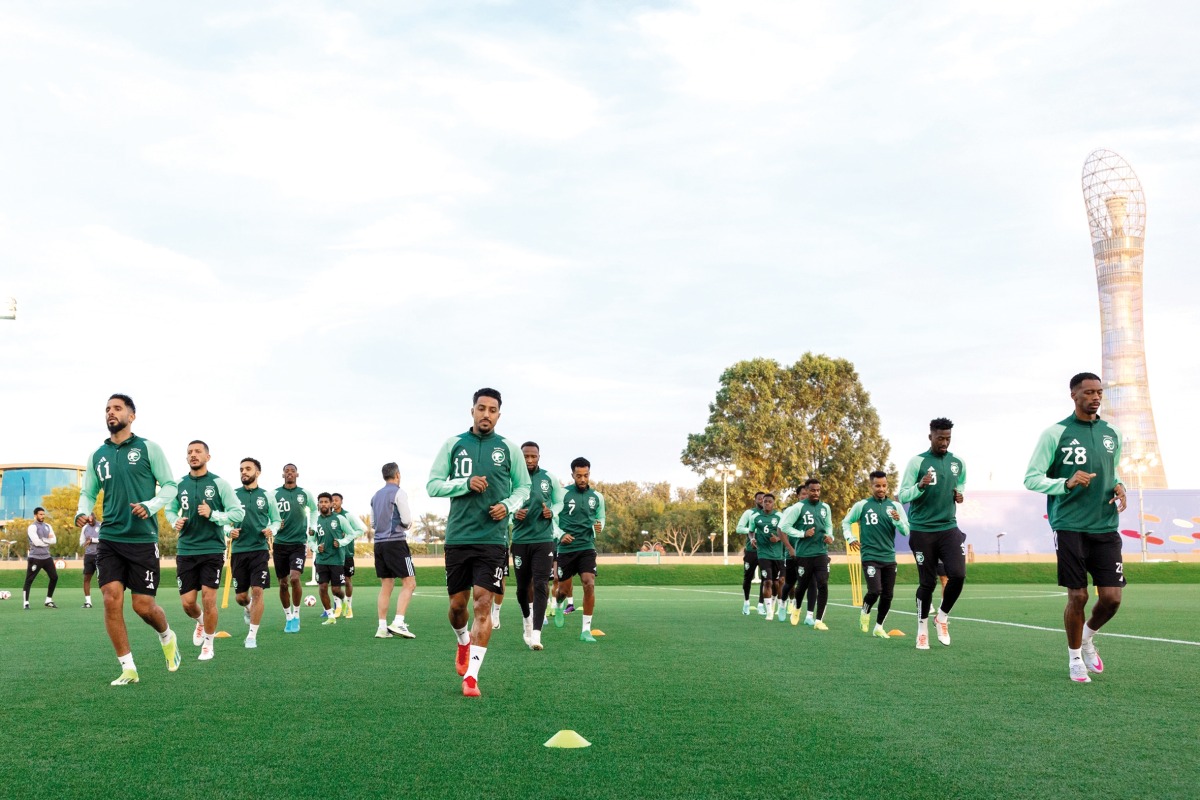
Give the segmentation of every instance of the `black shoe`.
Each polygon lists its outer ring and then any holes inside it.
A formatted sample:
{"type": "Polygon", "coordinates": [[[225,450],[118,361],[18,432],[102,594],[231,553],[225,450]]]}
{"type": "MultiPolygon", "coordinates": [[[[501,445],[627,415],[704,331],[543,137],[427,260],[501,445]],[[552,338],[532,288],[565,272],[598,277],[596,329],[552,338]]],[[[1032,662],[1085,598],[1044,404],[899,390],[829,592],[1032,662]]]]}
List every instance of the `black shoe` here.
{"type": "Polygon", "coordinates": [[[44,604],[45,608],[51,608],[55,609],[58,608],[56,604],[52,601],[47,600],[44,604]]]}
{"type": "Polygon", "coordinates": [[[84,604],[83,604],[82,608],[87,609],[89,609],[93,607],[91,603],[86,603],[84,604]]]}

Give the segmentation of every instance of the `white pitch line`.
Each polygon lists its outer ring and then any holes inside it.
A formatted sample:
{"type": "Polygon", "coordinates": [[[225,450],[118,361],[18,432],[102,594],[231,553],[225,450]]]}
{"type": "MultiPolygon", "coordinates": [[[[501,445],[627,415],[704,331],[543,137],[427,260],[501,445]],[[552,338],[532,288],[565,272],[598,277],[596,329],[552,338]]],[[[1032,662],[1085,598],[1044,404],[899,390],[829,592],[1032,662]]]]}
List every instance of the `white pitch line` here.
{"type": "MultiPolygon", "coordinates": [[[[1063,629],[1019,623],[958,616],[953,616],[954,621],[967,621],[1063,634],[1063,629]]],[[[1175,644],[1200,647],[1200,642],[1194,641],[1114,633],[1099,632],[1098,636],[1153,642],[1175,644]]],[[[637,587],[642,588],[670,591],[685,591],[742,596],[740,592],[731,592],[691,589],[676,587],[637,587]]],[[[916,612],[898,610],[893,608],[888,614],[900,614],[917,617],[916,612]]],[[[828,605],[854,609],[860,608],[854,605],[830,602],[828,605]]]]}

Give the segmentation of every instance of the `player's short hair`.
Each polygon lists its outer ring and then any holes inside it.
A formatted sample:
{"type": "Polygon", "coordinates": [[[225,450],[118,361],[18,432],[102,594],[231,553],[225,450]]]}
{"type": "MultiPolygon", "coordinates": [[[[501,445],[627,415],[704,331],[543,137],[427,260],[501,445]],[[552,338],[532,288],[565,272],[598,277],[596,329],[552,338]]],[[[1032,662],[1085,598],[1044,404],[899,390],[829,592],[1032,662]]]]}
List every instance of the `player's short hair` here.
{"type": "Polygon", "coordinates": [[[330,495],[330,499],[336,498],[339,499],[344,500],[344,496],[339,492],[334,492],[330,495]]]}
{"type": "Polygon", "coordinates": [[[768,493],[763,493],[763,495],[764,499],[769,498],[768,497],[774,500],[776,496],[772,493],[766,492],[768,493]]]}
{"type": "Polygon", "coordinates": [[[481,397],[488,397],[496,400],[498,407],[502,406],[502,399],[499,391],[489,387],[485,387],[475,391],[473,398],[473,405],[477,403],[481,397]]]}
{"type": "Polygon", "coordinates": [[[754,496],[756,499],[762,497],[766,494],[764,491],[757,491],[754,496]]]}
{"type": "Polygon", "coordinates": [[[943,417],[939,417],[930,421],[930,431],[938,431],[951,430],[955,424],[950,420],[943,417]]]}
{"type": "Polygon", "coordinates": [[[1082,372],[1073,376],[1070,380],[1069,389],[1074,390],[1086,380],[1092,380],[1101,381],[1102,379],[1096,374],[1089,372],[1082,372]]]}
{"type": "Polygon", "coordinates": [[[113,393],[109,398],[110,401],[114,399],[121,400],[132,412],[136,413],[136,407],[132,398],[127,395],[118,393],[113,393]]]}
{"type": "Polygon", "coordinates": [[[397,462],[389,462],[382,466],[382,475],[385,480],[388,480],[399,476],[399,468],[397,462]]]}
{"type": "Polygon", "coordinates": [[[884,471],[876,470],[871,472],[869,477],[873,480],[881,478],[887,479],[887,475],[884,471]]]}
{"type": "Polygon", "coordinates": [[[283,469],[288,469],[286,468],[291,467],[298,470],[298,466],[293,463],[289,462],[284,465],[283,464],[283,469]]]}
{"type": "Polygon", "coordinates": [[[261,463],[256,459],[251,457],[247,457],[242,459],[239,463],[240,464],[249,462],[253,464],[260,473],[262,469],[261,463]]]}
{"type": "Polygon", "coordinates": [[[318,501],[321,499],[327,499],[332,501],[332,496],[327,492],[321,492],[318,496],[318,501]]]}
{"type": "Polygon", "coordinates": [[[522,449],[526,447],[532,447],[536,449],[540,452],[540,447],[537,442],[531,441],[527,441],[521,445],[522,449]]]}
{"type": "Polygon", "coordinates": [[[203,446],[206,452],[210,452],[209,446],[202,440],[193,440],[188,443],[188,447],[194,444],[199,444],[203,446]]]}
{"type": "Polygon", "coordinates": [[[571,462],[570,467],[573,473],[575,469],[582,467],[590,469],[590,461],[583,457],[577,457],[571,462]]]}
{"type": "Polygon", "coordinates": [[[38,506],[40,507],[35,508],[33,513],[36,515],[39,512],[45,512],[45,508],[38,506]]]}
{"type": "Polygon", "coordinates": [[[803,483],[803,488],[808,489],[812,484],[820,485],[821,483],[820,479],[815,477],[810,477],[803,483]]]}

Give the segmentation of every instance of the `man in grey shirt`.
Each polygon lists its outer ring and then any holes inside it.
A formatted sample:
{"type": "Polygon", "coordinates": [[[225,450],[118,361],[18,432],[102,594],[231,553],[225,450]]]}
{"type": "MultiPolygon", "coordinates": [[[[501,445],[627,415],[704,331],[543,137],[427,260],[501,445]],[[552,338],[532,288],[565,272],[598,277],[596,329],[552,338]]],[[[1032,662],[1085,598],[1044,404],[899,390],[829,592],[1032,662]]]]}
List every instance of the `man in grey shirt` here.
{"type": "Polygon", "coordinates": [[[84,608],[92,608],[90,590],[92,575],[97,572],[96,559],[97,550],[99,539],[99,523],[87,522],[81,530],[79,545],[84,548],[83,571],[84,608]]]}
{"type": "Polygon", "coordinates": [[[413,521],[405,491],[400,488],[400,475],[398,465],[390,461],[381,468],[385,484],[373,497],[371,503],[375,531],[374,536],[375,569],[382,585],[377,600],[378,624],[376,638],[391,638],[395,635],[411,639],[416,637],[405,624],[405,612],[416,586],[415,573],[407,540],[407,533],[413,521]],[[402,587],[397,601],[396,615],[391,626],[385,622],[396,577],[401,579],[402,587]]]}
{"type": "Polygon", "coordinates": [[[34,580],[39,571],[45,571],[49,576],[49,585],[44,605],[48,608],[58,608],[53,601],[53,595],[58,579],[57,570],[50,553],[49,546],[56,543],[56,537],[52,528],[45,520],[45,509],[39,506],[34,513],[34,523],[29,526],[27,532],[29,539],[27,570],[23,590],[23,610],[29,610],[29,593],[34,580]]]}

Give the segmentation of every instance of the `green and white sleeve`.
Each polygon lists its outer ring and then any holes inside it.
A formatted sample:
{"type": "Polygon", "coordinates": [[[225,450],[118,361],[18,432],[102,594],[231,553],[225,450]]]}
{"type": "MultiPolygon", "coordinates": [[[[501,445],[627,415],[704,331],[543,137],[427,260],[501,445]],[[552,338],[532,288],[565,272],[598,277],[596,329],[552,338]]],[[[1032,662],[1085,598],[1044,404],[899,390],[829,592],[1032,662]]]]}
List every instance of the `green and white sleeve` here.
{"type": "Polygon", "coordinates": [[[899,520],[894,522],[895,528],[904,536],[909,536],[910,532],[910,524],[904,508],[902,504],[896,501],[892,501],[892,505],[898,512],[899,520]]]}
{"type": "Polygon", "coordinates": [[[181,505],[177,495],[170,500],[165,508],[165,516],[169,524],[173,526],[180,517],[181,505]]]}
{"type": "Polygon", "coordinates": [[[220,525],[225,525],[230,528],[238,527],[245,517],[245,508],[237,496],[235,491],[228,482],[222,478],[218,478],[214,481],[225,509],[224,511],[211,511],[211,521],[220,525]]]}
{"type": "Polygon", "coordinates": [[[1114,472],[1114,482],[1113,487],[1114,491],[1117,485],[1123,485],[1123,482],[1119,475],[1119,471],[1123,446],[1123,436],[1118,428],[1113,430],[1116,435],[1116,445],[1113,456],[1114,472]]]}
{"type": "Polygon", "coordinates": [[[1068,492],[1065,478],[1050,478],[1047,474],[1053,464],[1059,439],[1064,429],[1063,425],[1054,425],[1044,431],[1039,438],[1027,467],[1024,484],[1027,489],[1049,495],[1062,495],[1068,492]]]}
{"type": "Polygon", "coordinates": [[[509,496],[500,502],[508,509],[510,514],[523,506],[529,499],[531,487],[531,479],[528,472],[524,467],[523,453],[514,442],[505,440],[508,448],[513,477],[512,484],[512,490],[509,496]]]}
{"type": "Polygon", "coordinates": [[[920,479],[919,470],[923,459],[923,455],[916,455],[908,462],[902,474],[900,489],[898,493],[899,502],[906,503],[910,502],[923,494],[924,489],[918,485],[920,479]]]}
{"type": "Polygon", "coordinates": [[[268,514],[268,528],[273,536],[278,533],[281,523],[281,518],[278,509],[277,504],[274,500],[273,495],[268,493],[268,500],[267,504],[268,514]]]}
{"type": "Polygon", "coordinates": [[[753,519],[754,513],[751,509],[748,509],[743,512],[736,525],[735,532],[741,534],[750,534],[751,531],[749,526],[753,519]]]}
{"type": "Polygon", "coordinates": [[[961,493],[965,489],[966,477],[966,471],[965,462],[959,459],[960,469],[955,489],[961,493]]]}
{"type": "Polygon", "coordinates": [[[365,527],[362,522],[351,514],[343,512],[340,516],[343,521],[343,527],[350,531],[348,535],[339,540],[340,546],[345,546],[361,537],[365,532],[365,527]]]}
{"type": "MultiPolygon", "coordinates": [[[[433,460],[426,486],[428,497],[445,497],[450,498],[464,495],[470,492],[469,477],[455,478],[450,478],[450,452],[457,443],[458,437],[451,437],[444,442],[433,460]]],[[[523,463],[523,457],[516,463],[523,463]]],[[[526,482],[529,478],[526,469],[526,482]]]]}
{"type": "Polygon", "coordinates": [[[805,537],[805,532],[795,527],[795,523],[799,516],[803,503],[799,502],[783,510],[780,523],[780,529],[790,536],[801,538],[805,537]]]}
{"type": "Polygon", "coordinates": [[[561,538],[564,534],[559,525],[559,517],[565,503],[566,491],[556,477],[548,473],[552,485],[551,492],[552,532],[553,537],[557,540],[561,538]]]}
{"type": "Polygon", "coordinates": [[[847,543],[857,541],[852,530],[852,525],[860,520],[862,508],[865,507],[866,499],[858,501],[854,504],[843,519],[841,524],[844,537],[847,543]]]}
{"type": "MultiPolygon", "coordinates": [[[[76,517],[90,515],[94,510],[96,499],[100,490],[100,481],[94,470],[90,468],[84,471],[76,517]]],[[[87,463],[91,463],[90,456],[87,463]]]]}
{"type": "Polygon", "coordinates": [[[160,446],[156,443],[146,440],[147,454],[150,461],[152,474],[159,486],[157,493],[153,498],[141,502],[151,517],[160,510],[166,507],[170,501],[177,497],[177,482],[171,474],[167,460],[160,446]]]}
{"type": "Polygon", "coordinates": [[[316,528],[316,522],[320,514],[316,495],[300,487],[296,487],[305,495],[307,516],[307,526],[310,530],[316,528]]]}
{"type": "Polygon", "coordinates": [[[604,497],[601,493],[597,492],[596,493],[598,500],[598,505],[596,513],[596,520],[601,524],[601,531],[603,531],[606,521],[606,509],[604,497]]]}

